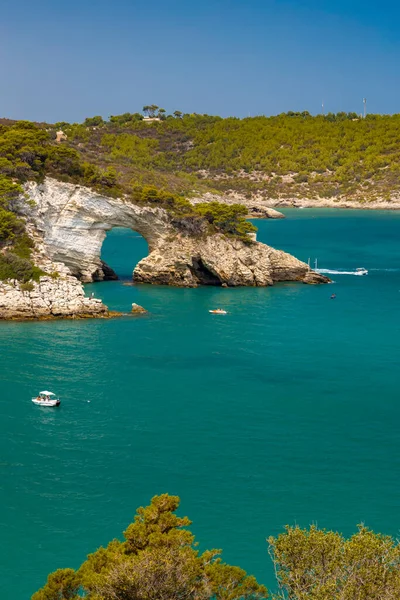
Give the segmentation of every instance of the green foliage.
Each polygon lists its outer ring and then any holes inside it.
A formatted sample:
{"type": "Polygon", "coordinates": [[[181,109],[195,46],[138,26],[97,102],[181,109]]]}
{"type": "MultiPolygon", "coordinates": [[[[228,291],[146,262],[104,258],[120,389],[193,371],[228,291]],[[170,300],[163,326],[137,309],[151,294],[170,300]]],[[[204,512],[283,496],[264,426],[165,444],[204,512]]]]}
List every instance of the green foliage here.
{"type": "Polygon", "coordinates": [[[115,140],[122,134],[113,132],[115,138],[109,145],[111,160],[129,160],[137,165],[164,172],[196,172],[201,169],[209,171],[211,184],[220,190],[233,189],[248,195],[258,191],[266,197],[291,197],[308,193],[311,197],[344,195],[362,199],[365,193],[360,186],[365,181],[369,181],[368,197],[385,194],[399,187],[398,175],[400,160],[400,115],[370,115],[363,120],[354,113],[337,113],[313,117],[306,111],[301,113],[291,112],[273,117],[257,117],[244,119],[230,118],[224,119],[207,115],[184,115],[176,110],[174,116],[150,127],[140,122],[130,122],[130,134],[145,141],[146,152],[137,152],[140,142],[131,140],[132,152],[126,139],[122,145],[115,140]],[[252,172],[260,172],[263,176],[260,180],[248,177],[252,172]],[[156,142],[158,146],[150,147],[150,141],[156,142]],[[278,180],[283,176],[293,176],[285,180],[278,180]],[[220,179],[215,177],[221,173],[226,175],[220,179]]]}
{"type": "Polygon", "coordinates": [[[7,241],[11,240],[15,237],[17,233],[21,233],[24,229],[24,225],[22,221],[12,212],[0,207],[0,245],[7,241]]]}
{"type": "MultiPolygon", "coordinates": [[[[0,175],[0,206],[4,208],[9,207],[10,203],[20,195],[23,191],[22,187],[4,175],[0,175]]],[[[0,170],[1,168],[1,162],[0,164],[0,170]]]]}
{"type": "Polygon", "coordinates": [[[34,285],[31,281],[27,281],[27,282],[21,284],[20,286],[21,290],[28,292],[32,291],[34,289],[34,285]]]}
{"type": "Polygon", "coordinates": [[[149,506],[139,508],[133,522],[124,533],[125,542],[113,541],[105,548],[101,548],[89,556],[76,573],[70,569],[60,570],[50,575],[45,586],[34,595],[31,600],[61,600],[85,598],[89,600],[212,600],[260,600],[267,597],[267,590],[241,569],[222,563],[216,550],[207,551],[202,554],[197,550],[192,533],[185,528],[191,524],[187,517],[178,517],[175,513],[179,506],[179,497],[164,494],[153,498],[149,506]]]}
{"type": "Polygon", "coordinates": [[[80,587],[76,574],[74,570],[66,568],[67,569],[60,569],[49,575],[48,577],[46,586],[32,596],[32,600],[73,600],[78,598],[79,587],[80,587]]]}
{"type": "Polygon", "coordinates": [[[100,116],[93,116],[95,117],[86,118],[83,124],[87,127],[95,127],[104,124],[104,121],[102,117],[100,116]]]}
{"type": "Polygon", "coordinates": [[[81,158],[79,154],[75,149],[62,145],[58,145],[49,147],[45,164],[47,172],[51,174],[56,174],[67,175],[71,177],[79,177],[83,175],[83,170],[81,158]]]}
{"type": "Polygon", "coordinates": [[[21,121],[9,127],[0,128],[0,175],[4,175],[11,176],[21,181],[25,181],[29,179],[36,179],[42,175],[44,170],[44,163],[46,156],[46,145],[50,139],[49,134],[44,130],[37,127],[29,122],[21,121]]]}
{"type": "MultiPolygon", "coordinates": [[[[247,198],[254,196],[281,199],[297,197],[338,199],[345,197],[364,203],[379,198],[388,201],[400,192],[400,115],[370,115],[363,120],[354,113],[331,113],[314,117],[307,112],[290,112],[272,117],[258,117],[241,119],[175,112],[171,116],[155,104],[143,107],[148,116],[158,116],[162,120],[148,125],[139,112],[111,116],[107,122],[99,116],[87,118],[83,124],[61,122],[45,128],[26,121],[0,126],[0,249],[29,262],[31,249],[26,243],[23,221],[15,214],[16,207],[15,198],[22,195],[21,183],[31,180],[42,181],[46,173],[59,179],[89,186],[99,192],[110,196],[125,195],[134,202],[164,208],[173,216],[175,225],[188,235],[219,231],[247,241],[255,228],[245,220],[245,209],[234,205],[202,204],[192,207],[186,198],[190,194],[198,195],[207,191],[235,191],[247,198]],[[56,129],[61,127],[68,137],[61,143],[54,143],[56,129]]],[[[9,260],[1,272],[9,271],[9,260]]]]}
{"type": "Polygon", "coordinates": [[[137,203],[148,205],[154,205],[167,210],[174,215],[184,215],[193,213],[193,208],[189,201],[184,198],[170,192],[158,189],[154,186],[134,186],[132,194],[132,199],[137,203]]]}
{"type": "Polygon", "coordinates": [[[122,159],[133,163],[137,166],[150,166],[154,163],[155,151],[158,147],[158,141],[151,139],[144,139],[133,134],[122,133],[118,135],[106,134],[102,137],[101,143],[109,150],[111,159],[122,159]]]}
{"type": "Polygon", "coordinates": [[[89,187],[102,188],[112,188],[117,186],[117,172],[115,168],[110,166],[105,169],[102,169],[91,163],[86,163],[86,162],[82,164],[83,178],[83,183],[89,187]]]}
{"type": "Polygon", "coordinates": [[[143,120],[143,116],[139,113],[123,113],[125,114],[114,116],[110,116],[109,119],[110,123],[115,124],[120,126],[125,125],[130,123],[134,123],[143,120]]]}
{"type": "Polygon", "coordinates": [[[286,531],[275,538],[269,538],[270,550],[281,591],[277,598],[299,600],[326,600],[330,599],[347,600],[394,600],[400,597],[400,545],[390,537],[376,534],[360,524],[357,533],[348,539],[337,533],[319,529],[315,526],[305,529],[287,526],[286,531]]]}
{"type": "Polygon", "coordinates": [[[24,258],[29,260],[31,256],[31,252],[34,247],[34,244],[32,240],[26,232],[22,231],[20,234],[13,239],[12,248],[13,253],[20,257],[20,258],[24,258]]]}
{"type": "Polygon", "coordinates": [[[143,112],[147,114],[148,116],[153,117],[154,117],[159,107],[157,105],[153,104],[151,105],[145,105],[143,108],[143,112]]]}
{"type": "Polygon", "coordinates": [[[0,280],[12,279],[16,279],[23,282],[26,282],[30,280],[38,281],[41,275],[45,274],[41,269],[33,265],[31,261],[25,258],[21,258],[14,253],[9,251],[0,254],[0,280]]]}
{"type": "Polygon", "coordinates": [[[196,205],[194,209],[196,213],[206,218],[208,222],[214,226],[215,228],[223,233],[246,239],[248,234],[258,230],[253,224],[246,220],[247,210],[245,206],[238,204],[231,204],[229,205],[216,202],[200,203],[196,205]]]}

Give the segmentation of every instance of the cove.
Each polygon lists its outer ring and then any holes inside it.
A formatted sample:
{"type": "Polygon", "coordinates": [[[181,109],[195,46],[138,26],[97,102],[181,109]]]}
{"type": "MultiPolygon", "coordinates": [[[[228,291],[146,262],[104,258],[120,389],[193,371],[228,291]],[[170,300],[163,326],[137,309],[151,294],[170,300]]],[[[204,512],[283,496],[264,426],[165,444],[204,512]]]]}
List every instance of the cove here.
{"type": "Polygon", "coordinates": [[[178,289],[165,286],[123,286],[136,263],[147,253],[146,243],[129,230],[112,229],[104,243],[102,256],[122,280],[88,284],[87,294],[95,291],[112,310],[124,310],[134,301],[149,309],[149,317],[108,320],[0,323],[2,394],[0,400],[0,524],[2,535],[0,559],[4,598],[25,600],[44,582],[48,573],[59,567],[78,566],[89,552],[119,535],[133,517],[136,506],[147,503],[152,495],[166,491],[182,497],[181,511],[190,517],[201,548],[222,547],[226,561],[242,566],[267,585],[274,586],[265,537],[280,532],[285,523],[317,524],[350,534],[360,520],[380,532],[397,535],[400,498],[397,484],[400,472],[398,424],[400,410],[398,402],[400,251],[400,214],[385,212],[314,210],[286,211],[287,220],[257,222],[259,239],[302,259],[317,258],[322,268],[350,270],[366,266],[369,277],[336,276],[334,285],[313,287],[291,282],[268,288],[216,288],[178,289]],[[30,396],[43,387],[56,390],[62,398],[61,410],[49,412],[31,405],[30,396]],[[209,307],[224,306],[230,313],[224,318],[208,314],[209,307]],[[334,290],[338,298],[329,300],[334,290]]]}

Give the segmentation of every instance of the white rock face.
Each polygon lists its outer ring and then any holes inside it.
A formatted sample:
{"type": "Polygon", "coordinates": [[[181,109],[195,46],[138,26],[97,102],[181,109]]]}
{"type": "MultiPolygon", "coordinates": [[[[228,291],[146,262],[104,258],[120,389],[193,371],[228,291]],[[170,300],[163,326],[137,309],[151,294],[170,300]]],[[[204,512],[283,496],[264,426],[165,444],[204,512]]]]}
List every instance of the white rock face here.
{"type": "Polygon", "coordinates": [[[38,283],[33,283],[28,285],[30,289],[26,290],[24,285],[15,280],[0,283],[0,319],[26,319],[60,317],[100,317],[108,315],[108,310],[99,299],[85,297],[82,284],[73,276],[66,276],[55,278],[43,276],[38,283]]]}
{"type": "Polygon", "coordinates": [[[277,281],[303,281],[308,270],[308,266],[287,253],[277,250],[258,242],[248,244],[241,241],[218,234],[202,239],[190,238],[178,234],[173,242],[163,243],[147,257],[140,261],[134,272],[134,279],[139,282],[191,287],[203,284],[210,285],[247,286],[268,286],[277,281]]]}
{"type": "MultiPolygon", "coordinates": [[[[200,284],[238,286],[265,286],[284,280],[309,281],[307,265],[288,254],[257,242],[246,243],[220,234],[208,235],[189,235],[182,230],[164,209],[133,205],[127,201],[105,197],[81,186],[56,181],[48,178],[43,184],[29,183],[25,188],[31,202],[27,202],[26,198],[20,200],[18,208],[26,217],[40,252],[37,258],[40,265],[46,260],[68,267],[71,274],[85,282],[104,279],[104,267],[100,258],[102,244],[107,231],[116,226],[131,228],[139,233],[147,240],[149,247],[149,256],[140,261],[134,271],[134,281],[141,282],[192,287],[200,284]]],[[[312,283],[327,281],[316,274],[312,283]]]]}
{"type": "Polygon", "coordinates": [[[26,187],[26,192],[35,205],[31,206],[23,199],[19,204],[19,211],[23,213],[33,225],[43,241],[43,250],[45,255],[54,262],[60,262],[69,267],[71,273],[85,282],[104,279],[103,265],[100,259],[101,249],[107,231],[115,227],[128,227],[140,233],[148,242],[150,251],[168,236],[174,235],[175,231],[166,212],[162,209],[137,206],[119,199],[106,198],[87,188],[57,181],[47,178],[41,186],[31,181],[26,187]]]}

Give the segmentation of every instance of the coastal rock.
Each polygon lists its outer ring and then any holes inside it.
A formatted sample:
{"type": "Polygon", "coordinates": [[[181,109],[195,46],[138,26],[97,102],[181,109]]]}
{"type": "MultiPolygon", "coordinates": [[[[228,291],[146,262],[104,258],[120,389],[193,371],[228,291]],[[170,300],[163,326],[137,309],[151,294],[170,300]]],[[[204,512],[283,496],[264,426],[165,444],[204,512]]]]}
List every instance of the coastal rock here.
{"type": "Polygon", "coordinates": [[[255,241],[246,242],[220,234],[208,235],[191,235],[179,228],[179,224],[163,209],[133,204],[126,200],[105,197],[87,188],[47,178],[41,185],[30,181],[25,188],[26,196],[20,199],[17,208],[26,218],[38,249],[37,262],[41,267],[48,260],[85,282],[103,280],[112,276],[100,258],[102,244],[107,232],[114,227],[125,227],[134,230],[143,236],[148,243],[149,255],[138,263],[134,271],[134,282],[193,287],[199,285],[266,286],[278,281],[301,281],[310,277],[307,265],[288,254],[255,241]]]}
{"type": "Polygon", "coordinates": [[[31,319],[104,317],[109,316],[108,308],[99,299],[85,297],[83,286],[74,276],[66,276],[55,278],[44,276],[37,282],[30,282],[24,285],[15,280],[9,280],[5,282],[0,282],[0,319],[31,319]]]}
{"type": "Polygon", "coordinates": [[[268,286],[279,281],[302,281],[308,274],[308,266],[291,255],[258,242],[245,242],[218,234],[203,239],[189,238],[177,236],[175,240],[161,245],[148,256],[140,261],[134,271],[134,281],[144,283],[153,283],[186,287],[195,287],[199,285],[252,286],[268,286]]]}
{"type": "Polygon", "coordinates": [[[146,309],[139,305],[135,303],[132,303],[132,305],[131,312],[134,314],[148,314],[148,312],[146,309]]]}
{"type": "Polygon", "coordinates": [[[31,202],[22,197],[15,209],[25,216],[35,229],[42,242],[42,253],[53,262],[62,263],[67,266],[70,272],[84,282],[99,281],[115,277],[112,271],[100,258],[101,248],[107,232],[114,227],[125,227],[135,230],[143,236],[148,243],[150,252],[169,236],[173,236],[176,231],[167,212],[161,209],[134,205],[121,199],[108,198],[82,186],[60,182],[47,177],[43,184],[29,182],[24,189],[31,202]]]}
{"type": "Polygon", "coordinates": [[[264,219],[281,219],[285,218],[285,215],[277,210],[265,205],[263,201],[252,198],[250,199],[243,194],[232,191],[223,195],[207,192],[201,196],[190,198],[191,203],[194,204],[212,202],[218,202],[226,204],[243,204],[248,210],[248,218],[257,219],[257,218],[264,219]]]}
{"type": "Polygon", "coordinates": [[[329,278],[319,273],[309,270],[311,271],[308,271],[303,279],[303,283],[312,285],[324,283],[330,283],[331,281],[329,278]]]}

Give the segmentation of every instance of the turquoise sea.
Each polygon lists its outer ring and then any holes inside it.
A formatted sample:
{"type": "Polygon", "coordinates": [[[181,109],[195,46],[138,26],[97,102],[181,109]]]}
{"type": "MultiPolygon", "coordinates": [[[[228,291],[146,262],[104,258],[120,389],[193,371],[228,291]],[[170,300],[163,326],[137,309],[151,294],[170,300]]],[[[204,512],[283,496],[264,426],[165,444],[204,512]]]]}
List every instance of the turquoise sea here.
{"type": "MultiPolygon", "coordinates": [[[[400,213],[304,209],[286,211],[286,221],[258,221],[260,240],[293,253],[303,260],[318,258],[320,268],[349,271],[361,266],[369,269],[369,276],[333,275],[334,285],[317,287],[285,283],[269,289],[178,289],[124,286],[122,281],[87,285],[113,309],[125,311],[135,301],[150,310],[149,317],[31,323],[0,323],[1,377],[0,416],[0,569],[3,600],[26,600],[46,580],[47,573],[59,567],[77,567],[89,552],[119,535],[132,519],[137,506],[147,503],[154,494],[168,492],[182,496],[181,512],[189,515],[202,548],[224,548],[224,558],[256,575],[261,582],[274,586],[265,537],[280,532],[286,523],[315,524],[350,534],[361,521],[381,532],[398,535],[400,526],[400,405],[399,382],[400,354],[400,213]],[[32,404],[30,398],[44,387],[57,392],[63,400],[60,409],[43,409],[32,404]],[[230,312],[225,316],[209,315],[208,309],[222,306],[230,312]]],[[[129,230],[113,230],[104,243],[103,258],[127,281],[136,262],[148,252],[144,240],[129,230]]]]}

